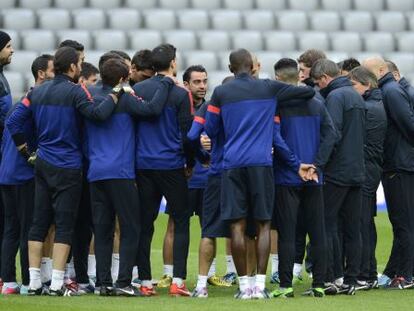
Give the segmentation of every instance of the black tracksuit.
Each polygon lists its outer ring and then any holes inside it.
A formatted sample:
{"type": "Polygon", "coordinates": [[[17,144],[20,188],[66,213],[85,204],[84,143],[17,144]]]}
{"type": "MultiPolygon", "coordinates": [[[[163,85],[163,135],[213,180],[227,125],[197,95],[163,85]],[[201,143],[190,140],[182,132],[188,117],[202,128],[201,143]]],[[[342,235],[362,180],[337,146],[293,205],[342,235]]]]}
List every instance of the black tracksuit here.
{"type": "Polygon", "coordinates": [[[362,248],[361,259],[361,270],[358,280],[372,281],[377,279],[376,260],[375,256],[376,240],[376,230],[374,218],[376,214],[376,192],[380,182],[382,173],[383,155],[383,147],[387,126],[387,118],[382,100],[382,95],[380,89],[374,89],[366,92],[363,96],[366,107],[366,141],[364,150],[365,158],[366,177],[362,187],[361,231],[362,248]]]}
{"type": "Polygon", "coordinates": [[[328,264],[326,281],[331,282],[343,275],[342,266],[342,248],[339,237],[342,229],[344,234],[344,245],[346,261],[345,284],[355,284],[360,268],[361,245],[360,232],[361,186],[365,177],[364,152],[365,120],[365,105],[363,99],[354,89],[350,81],[345,77],[337,77],[325,88],[321,90],[321,94],[326,98],[326,105],[336,128],[338,135],[334,151],[324,170],[325,182],[324,192],[325,210],[325,219],[328,247],[328,264]]]}
{"type": "Polygon", "coordinates": [[[414,194],[413,190],[414,186],[414,113],[412,104],[409,95],[405,89],[395,81],[392,73],[388,73],[379,80],[379,85],[382,92],[384,105],[388,119],[388,125],[385,142],[384,155],[384,171],[382,179],[389,217],[393,228],[394,239],[391,255],[385,270],[384,274],[390,277],[401,276],[410,281],[412,277],[414,254],[414,194]]]}

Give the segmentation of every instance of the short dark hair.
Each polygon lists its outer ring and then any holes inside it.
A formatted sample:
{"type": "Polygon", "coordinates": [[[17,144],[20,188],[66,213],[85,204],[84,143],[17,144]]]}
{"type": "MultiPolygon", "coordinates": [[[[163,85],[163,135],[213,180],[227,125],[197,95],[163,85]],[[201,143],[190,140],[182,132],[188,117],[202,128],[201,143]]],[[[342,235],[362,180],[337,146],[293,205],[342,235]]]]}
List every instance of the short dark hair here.
{"type": "Polygon", "coordinates": [[[84,46],[80,43],[78,41],[72,40],[64,40],[59,44],[58,48],[65,47],[71,47],[75,49],[76,51],[83,52],[84,50],[84,46]]]}
{"type": "Polygon", "coordinates": [[[351,70],[348,74],[348,78],[354,80],[358,81],[360,83],[365,86],[370,86],[371,89],[376,88],[378,88],[378,82],[377,78],[374,73],[373,73],[365,67],[360,66],[351,70]]]}
{"type": "Polygon", "coordinates": [[[229,75],[231,76],[228,76],[223,79],[221,85],[222,83],[222,85],[227,83],[235,79],[235,76],[233,75],[229,75]]]}
{"type": "Polygon", "coordinates": [[[340,69],[345,71],[349,72],[353,69],[360,66],[361,65],[359,61],[357,59],[350,57],[352,58],[350,58],[343,60],[342,65],[341,63],[340,69]]]}
{"type": "Polygon", "coordinates": [[[188,82],[190,82],[192,72],[203,72],[207,74],[207,72],[205,68],[201,65],[193,65],[189,67],[185,70],[185,71],[183,75],[183,81],[188,82]]]}
{"type": "Polygon", "coordinates": [[[123,60],[123,58],[118,54],[110,52],[105,52],[100,58],[98,64],[99,71],[102,72],[102,67],[104,63],[110,59],[119,59],[123,60]]]}
{"type": "Polygon", "coordinates": [[[47,54],[43,54],[39,56],[33,61],[31,68],[31,71],[35,80],[39,79],[38,78],[38,70],[45,71],[47,70],[49,61],[53,61],[54,59],[53,55],[47,54]]]}
{"type": "Polygon", "coordinates": [[[294,59],[288,58],[282,58],[274,64],[274,69],[275,75],[279,76],[280,77],[282,81],[296,81],[299,79],[299,75],[298,64],[294,59]]]}
{"type": "Polygon", "coordinates": [[[395,72],[395,71],[399,72],[399,69],[397,65],[393,62],[389,60],[386,60],[386,63],[389,71],[391,72],[395,72]]]}
{"type": "Polygon", "coordinates": [[[232,51],[229,56],[229,60],[231,68],[233,73],[238,73],[236,72],[251,70],[253,67],[253,62],[252,55],[248,50],[244,49],[237,49],[239,50],[232,51]]]}
{"type": "Polygon", "coordinates": [[[170,66],[171,61],[175,59],[176,57],[176,49],[173,45],[166,43],[167,44],[162,44],[156,47],[152,50],[151,55],[154,70],[158,72],[158,71],[167,70],[170,66]]]}
{"type": "Polygon", "coordinates": [[[311,49],[307,50],[299,56],[298,61],[299,63],[303,63],[305,66],[311,68],[315,62],[319,60],[320,59],[325,59],[327,58],[325,53],[323,51],[316,49],[311,49]]]}
{"type": "Polygon", "coordinates": [[[133,66],[134,65],[137,70],[153,70],[151,51],[147,49],[137,51],[134,55],[131,62],[133,66]]]}
{"type": "Polygon", "coordinates": [[[82,65],[81,76],[85,78],[86,79],[88,79],[90,76],[99,74],[99,70],[92,64],[87,62],[83,62],[82,65]]]}
{"type": "Polygon", "coordinates": [[[326,59],[320,59],[314,63],[312,67],[310,72],[310,76],[315,80],[320,78],[324,75],[326,75],[333,78],[338,76],[340,72],[339,68],[336,63],[330,60],[326,59]]]}
{"type": "Polygon", "coordinates": [[[129,55],[125,52],[120,50],[112,50],[108,52],[113,53],[118,55],[125,60],[131,61],[131,59],[129,55]]]}
{"type": "Polygon", "coordinates": [[[127,65],[124,61],[123,59],[113,59],[115,58],[107,60],[104,64],[103,63],[101,74],[102,82],[112,87],[116,86],[121,78],[127,78],[129,74],[129,69],[127,65]]]}
{"type": "Polygon", "coordinates": [[[57,50],[55,54],[54,61],[54,69],[56,74],[61,74],[66,73],[69,71],[71,64],[73,64],[77,65],[77,64],[79,60],[79,55],[78,51],[71,47],[65,46],[67,47],[62,47],[57,50]]]}

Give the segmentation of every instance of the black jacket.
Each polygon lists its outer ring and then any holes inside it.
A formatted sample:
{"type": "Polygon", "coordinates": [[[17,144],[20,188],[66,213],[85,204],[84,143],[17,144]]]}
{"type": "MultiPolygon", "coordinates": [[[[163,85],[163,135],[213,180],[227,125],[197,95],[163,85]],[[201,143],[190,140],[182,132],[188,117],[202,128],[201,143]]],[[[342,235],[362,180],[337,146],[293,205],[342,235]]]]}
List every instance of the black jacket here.
{"type": "Polygon", "coordinates": [[[329,182],[342,186],[357,186],[362,185],[365,177],[364,152],[365,120],[365,104],[362,98],[354,89],[348,78],[344,77],[337,77],[325,88],[321,90],[321,94],[326,100],[327,109],[330,114],[337,131],[337,139],[333,153],[325,168],[325,181],[329,182]]]}
{"type": "Polygon", "coordinates": [[[410,98],[411,104],[414,105],[414,88],[403,76],[398,82],[405,90],[409,96],[410,98]]]}
{"type": "Polygon", "coordinates": [[[367,91],[363,96],[365,101],[366,111],[366,126],[365,147],[364,152],[365,156],[366,178],[363,187],[363,194],[371,196],[375,196],[381,179],[382,172],[384,143],[387,127],[387,118],[382,99],[382,94],[379,88],[367,91]]]}
{"type": "Polygon", "coordinates": [[[382,92],[384,105],[388,119],[388,127],[385,141],[384,156],[384,172],[414,172],[414,113],[411,101],[409,96],[405,89],[399,84],[395,80],[392,73],[388,73],[379,80],[379,86],[382,92]]]}

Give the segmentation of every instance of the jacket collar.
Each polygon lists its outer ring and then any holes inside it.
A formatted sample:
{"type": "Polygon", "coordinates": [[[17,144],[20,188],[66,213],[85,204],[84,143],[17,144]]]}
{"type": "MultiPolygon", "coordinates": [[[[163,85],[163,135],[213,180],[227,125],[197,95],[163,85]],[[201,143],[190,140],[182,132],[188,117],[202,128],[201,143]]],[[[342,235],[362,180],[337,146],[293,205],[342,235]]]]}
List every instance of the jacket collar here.
{"type": "Polygon", "coordinates": [[[329,94],[329,93],[338,88],[344,87],[347,86],[352,86],[352,84],[348,78],[343,76],[339,76],[334,79],[324,88],[320,90],[321,95],[326,98],[329,94]]]}
{"type": "Polygon", "coordinates": [[[384,86],[386,84],[394,81],[395,83],[395,79],[392,73],[390,72],[389,72],[383,76],[383,77],[379,79],[378,84],[380,88],[384,86]]]}
{"type": "Polygon", "coordinates": [[[62,74],[57,74],[54,79],[56,81],[69,81],[74,83],[74,80],[70,77],[68,75],[62,74]]]}
{"type": "Polygon", "coordinates": [[[363,100],[368,100],[381,101],[382,99],[382,93],[380,89],[379,88],[375,88],[375,89],[368,90],[361,96],[365,99],[363,100]]]}
{"type": "Polygon", "coordinates": [[[404,88],[408,88],[406,87],[410,86],[410,84],[406,78],[404,77],[403,77],[398,81],[400,85],[404,88]]]}

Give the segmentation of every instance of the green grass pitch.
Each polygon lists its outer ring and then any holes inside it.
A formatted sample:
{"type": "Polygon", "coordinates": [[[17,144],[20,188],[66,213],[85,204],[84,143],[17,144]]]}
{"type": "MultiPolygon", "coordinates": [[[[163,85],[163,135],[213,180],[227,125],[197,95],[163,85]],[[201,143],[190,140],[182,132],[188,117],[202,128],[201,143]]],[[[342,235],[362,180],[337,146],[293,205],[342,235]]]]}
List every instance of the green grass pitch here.
{"type": "MultiPolygon", "coordinates": [[[[33,297],[11,296],[0,296],[0,311],[12,311],[16,310],[33,311],[88,310],[95,311],[157,310],[182,311],[193,310],[197,311],[208,310],[235,310],[239,311],[246,310],[276,310],[280,311],[289,310],[309,311],[314,310],[320,311],[327,310],[335,311],[346,310],[385,310],[412,309],[414,304],[414,290],[399,291],[395,290],[373,290],[366,292],[359,292],[353,297],[346,296],[326,297],[322,299],[307,297],[301,297],[300,293],[308,288],[310,284],[307,278],[303,284],[295,288],[296,297],[292,299],[274,299],[263,301],[239,301],[232,298],[237,287],[227,288],[209,288],[209,298],[205,300],[185,298],[172,298],[167,295],[167,290],[158,290],[159,296],[148,298],[120,298],[116,297],[110,298],[94,296],[72,297],[33,297]]],[[[380,273],[385,265],[391,247],[391,229],[386,213],[379,213],[377,220],[378,239],[377,256],[380,273]]],[[[164,214],[160,214],[156,224],[156,230],[152,247],[152,264],[154,279],[162,276],[162,244],[167,218],[164,214]]],[[[197,219],[192,218],[190,254],[188,264],[188,271],[189,277],[187,281],[188,288],[192,289],[196,281],[198,260],[198,247],[200,232],[197,219]]],[[[218,248],[217,265],[218,273],[222,275],[225,271],[224,248],[224,241],[220,240],[218,248]]],[[[268,284],[269,290],[274,288],[268,284]]]]}

